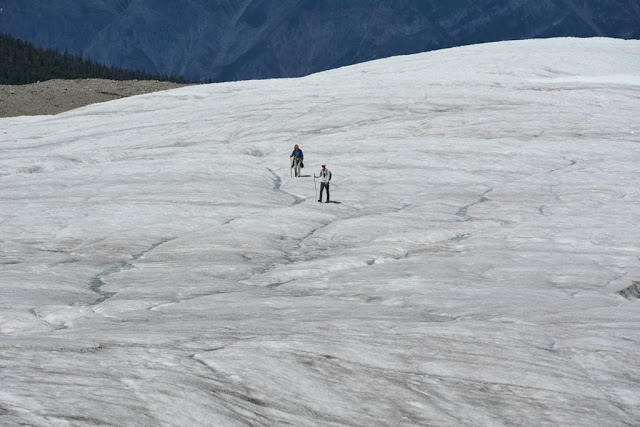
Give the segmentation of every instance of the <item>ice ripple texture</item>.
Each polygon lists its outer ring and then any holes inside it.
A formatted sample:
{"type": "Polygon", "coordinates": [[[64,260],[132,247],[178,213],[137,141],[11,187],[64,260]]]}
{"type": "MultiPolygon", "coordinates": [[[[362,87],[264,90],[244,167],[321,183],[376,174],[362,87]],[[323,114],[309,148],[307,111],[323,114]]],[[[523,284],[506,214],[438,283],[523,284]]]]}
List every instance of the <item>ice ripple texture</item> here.
{"type": "Polygon", "coordinates": [[[640,251],[640,42],[605,39],[554,39],[487,44],[381,60],[300,78],[195,86],[94,105],[55,116],[1,119],[0,128],[0,425],[91,425],[237,426],[242,425],[461,425],[640,425],[640,251]],[[313,176],[324,162],[333,173],[331,204],[318,203],[313,176]],[[289,155],[296,142],[306,151],[303,178],[290,178],[289,155]]]}

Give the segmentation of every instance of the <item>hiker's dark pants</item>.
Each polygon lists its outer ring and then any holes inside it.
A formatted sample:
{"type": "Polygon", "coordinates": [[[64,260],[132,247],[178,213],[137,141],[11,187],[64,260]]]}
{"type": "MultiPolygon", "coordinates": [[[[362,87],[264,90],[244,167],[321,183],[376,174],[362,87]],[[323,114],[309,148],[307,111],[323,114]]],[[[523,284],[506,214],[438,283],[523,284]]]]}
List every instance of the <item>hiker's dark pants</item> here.
{"type": "Polygon", "coordinates": [[[327,194],[326,201],[328,202],[330,197],[329,192],[329,183],[327,183],[321,182],[320,187],[320,191],[319,200],[322,200],[323,191],[326,187],[326,196],[327,194]]]}

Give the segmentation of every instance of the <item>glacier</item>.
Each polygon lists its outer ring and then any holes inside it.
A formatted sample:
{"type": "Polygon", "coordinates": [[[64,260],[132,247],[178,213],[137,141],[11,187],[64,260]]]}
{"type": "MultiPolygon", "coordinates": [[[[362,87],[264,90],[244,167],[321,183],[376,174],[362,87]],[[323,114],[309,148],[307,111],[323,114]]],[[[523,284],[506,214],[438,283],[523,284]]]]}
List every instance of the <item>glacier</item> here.
{"type": "Polygon", "coordinates": [[[97,104],[53,116],[0,118],[0,425],[68,426],[73,425],[235,426],[244,425],[424,425],[469,426],[540,425],[611,426],[640,424],[640,70],[640,40],[560,38],[491,43],[383,59],[298,78],[199,85],[97,104]],[[318,203],[314,178],[323,163],[332,171],[331,204],[318,203]],[[303,177],[292,179],[288,158],[295,143],[305,151],[303,177]]]}

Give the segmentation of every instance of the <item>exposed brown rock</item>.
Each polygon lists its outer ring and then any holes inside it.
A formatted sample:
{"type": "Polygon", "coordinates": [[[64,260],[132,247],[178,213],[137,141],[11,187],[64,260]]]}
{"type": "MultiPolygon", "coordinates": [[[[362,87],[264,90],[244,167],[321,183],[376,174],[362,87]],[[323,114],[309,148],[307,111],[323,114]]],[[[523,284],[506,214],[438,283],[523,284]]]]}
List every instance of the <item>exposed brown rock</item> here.
{"type": "Polygon", "coordinates": [[[181,87],[186,85],[169,82],[144,80],[118,81],[99,79],[80,79],[78,80],[52,80],[25,85],[0,85],[0,117],[13,117],[27,115],[53,115],[63,112],[95,103],[108,101],[125,97],[181,87]]]}

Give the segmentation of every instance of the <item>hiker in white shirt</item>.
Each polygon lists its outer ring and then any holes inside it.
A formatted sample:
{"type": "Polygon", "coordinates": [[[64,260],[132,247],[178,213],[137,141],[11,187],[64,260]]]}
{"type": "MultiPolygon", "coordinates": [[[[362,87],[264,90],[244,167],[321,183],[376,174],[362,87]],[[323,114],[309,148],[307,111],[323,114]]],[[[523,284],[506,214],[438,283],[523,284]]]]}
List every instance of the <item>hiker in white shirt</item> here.
{"type": "MultiPolygon", "coordinates": [[[[323,164],[320,172],[318,176],[321,181],[320,188],[320,192],[318,202],[322,202],[323,191],[326,187],[326,194],[327,194],[325,203],[329,203],[330,197],[329,190],[329,186],[332,175],[330,171],[325,167],[327,166],[323,164]]],[[[313,178],[316,178],[315,174],[313,178]]]]}

